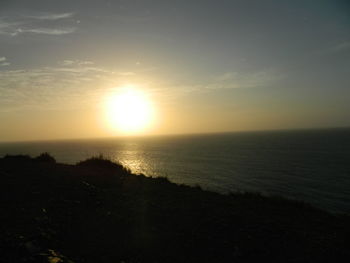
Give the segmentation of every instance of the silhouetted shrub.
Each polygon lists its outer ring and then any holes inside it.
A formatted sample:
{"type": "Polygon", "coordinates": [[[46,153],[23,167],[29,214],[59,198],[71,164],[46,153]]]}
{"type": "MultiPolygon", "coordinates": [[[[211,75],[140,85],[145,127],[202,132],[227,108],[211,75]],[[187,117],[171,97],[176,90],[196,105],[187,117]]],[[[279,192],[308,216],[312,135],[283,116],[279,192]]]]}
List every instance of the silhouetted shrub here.
{"type": "Polygon", "coordinates": [[[95,168],[112,169],[124,172],[125,173],[129,173],[130,171],[129,169],[125,167],[121,164],[116,162],[114,162],[108,159],[101,154],[102,155],[92,157],[85,160],[77,163],[78,166],[92,167],[95,168]]]}
{"type": "Polygon", "coordinates": [[[41,154],[34,159],[41,162],[50,163],[56,163],[56,160],[47,152],[45,152],[41,154]]]}

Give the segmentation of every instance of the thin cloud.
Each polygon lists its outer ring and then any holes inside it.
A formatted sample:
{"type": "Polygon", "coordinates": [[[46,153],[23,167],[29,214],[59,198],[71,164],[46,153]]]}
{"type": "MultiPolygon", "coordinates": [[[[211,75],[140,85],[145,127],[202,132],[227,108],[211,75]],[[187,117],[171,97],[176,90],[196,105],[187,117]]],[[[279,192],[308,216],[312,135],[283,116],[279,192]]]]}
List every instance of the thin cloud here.
{"type": "Polygon", "coordinates": [[[72,60],[65,60],[61,62],[59,62],[60,65],[67,66],[72,65],[76,62],[72,60]]]}
{"type": "MultiPolygon", "coordinates": [[[[130,71],[111,69],[95,65],[93,61],[68,59],[58,62],[56,66],[22,70],[24,69],[0,70],[0,112],[6,112],[30,109],[46,110],[50,109],[54,110],[61,109],[63,104],[66,109],[76,109],[89,108],[93,105],[100,105],[102,97],[106,94],[125,84],[126,80],[134,78],[132,74],[122,75],[118,74],[130,71]]],[[[154,84],[150,85],[146,80],[143,85],[149,92],[153,92],[156,88],[154,84]]]]}
{"type": "Polygon", "coordinates": [[[346,41],[339,42],[337,43],[315,51],[314,54],[319,55],[328,55],[335,54],[348,51],[350,50],[350,40],[346,40],[346,41]]]}
{"type": "Polygon", "coordinates": [[[131,72],[127,71],[128,72],[118,72],[117,74],[121,76],[133,76],[137,74],[135,72],[131,72]]]}
{"type": "Polygon", "coordinates": [[[63,28],[59,29],[55,28],[56,29],[50,28],[39,28],[25,29],[21,29],[21,28],[16,31],[19,33],[31,33],[36,34],[55,35],[61,35],[70,34],[76,31],[76,28],[74,27],[70,27],[72,28],[63,28]]]}
{"type": "Polygon", "coordinates": [[[26,70],[4,70],[0,71],[0,112],[14,111],[24,109],[57,109],[64,105],[68,108],[88,107],[99,98],[101,93],[109,86],[115,86],[117,80],[115,78],[112,71],[107,69],[91,66],[91,61],[78,61],[72,65],[53,67],[48,67],[26,70]]]}
{"type": "Polygon", "coordinates": [[[282,78],[283,76],[277,73],[272,70],[262,70],[260,71],[247,73],[237,72],[227,72],[220,75],[216,76],[206,85],[204,85],[206,89],[213,90],[211,89],[244,88],[254,88],[265,87],[271,84],[277,80],[282,78]]]}
{"type": "Polygon", "coordinates": [[[18,34],[16,33],[18,26],[22,25],[24,23],[16,22],[10,22],[4,21],[4,20],[0,18],[0,35],[14,35],[18,34]]]}
{"type": "Polygon", "coordinates": [[[170,87],[170,93],[174,98],[174,92],[176,92],[176,96],[185,96],[189,94],[199,93],[208,93],[219,90],[230,89],[248,89],[268,87],[273,85],[279,80],[286,76],[278,73],[273,70],[262,70],[255,72],[227,72],[213,76],[209,77],[205,82],[197,83],[193,83],[189,85],[183,84],[170,87]]]}
{"type": "Polygon", "coordinates": [[[8,66],[11,64],[8,62],[6,57],[0,57],[0,66],[8,66]]]}
{"type": "Polygon", "coordinates": [[[78,61],[78,65],[92,65],[95,64],[91,61],[78,61]]]}
{"type": "Polygon", "coordinates": [[[26,17],[40,20],[52,20],[50,21],[64,19],[73,17],[76,14],[72,13],[61,13],[59,14],[45,14],[33,16],[28,16],[26,17]]]}
{"type": "Polygon", "coordinates": [[[75,65],[83,66],[92,65],[95,63],[91,61],[79,60],[65,60],[58,62],[59,65],[66,66],[77,66],[75,65]]]}
{"type": "Polygon", "coordinates": [[[30,16],[18,16],[12,17],[0,18],[0,35],[8,35],[13,37],[22,34],[30,34],[53,35],[62,35],[74,33],[77,30],[76,23],[72,24],[72,21],[66,19],[73,17],[76,14],[72,13],[61,13],[59,14],[46,14],[30,16]],[[54,22],[55,26],[48,27],[46,21],[56,21],[58,22],[54,22]],[[67,24],[66,26],[62,26],[62,23],[67,24]]]}
{"type": "Polygon", "coordinates": [[[330,48],[330,51],[335,52],[341,52],[347,50],[349,50],[350,48],[350,41],[344,41],[346,42],[339,43],[335,45],[330,48]]]}

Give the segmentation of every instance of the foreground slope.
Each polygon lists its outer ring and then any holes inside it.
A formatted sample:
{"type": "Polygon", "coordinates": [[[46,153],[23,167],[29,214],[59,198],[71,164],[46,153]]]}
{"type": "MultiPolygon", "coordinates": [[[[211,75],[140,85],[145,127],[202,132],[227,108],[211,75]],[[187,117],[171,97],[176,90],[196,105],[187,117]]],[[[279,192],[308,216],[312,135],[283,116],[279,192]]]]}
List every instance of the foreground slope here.
{"type": "Polygon", "coordinates": [[[150,178],[140,175],[134,175],[121,166],[101,158],[93,158],[74,165],[57,164],[49,155],[45,154],[35,159],[25,156],[7,156],[0,159],[0,254],[0,262],[255,262],[259,261],[274,262],[335,262],[342,259],[350,260],[349,243],[350,224],[348,216],[333,215],[301,203],[278,198],[269,198],[256,194],[237,194],[226,196],[183,185],[176,185],[163,178],[150,178]]]}

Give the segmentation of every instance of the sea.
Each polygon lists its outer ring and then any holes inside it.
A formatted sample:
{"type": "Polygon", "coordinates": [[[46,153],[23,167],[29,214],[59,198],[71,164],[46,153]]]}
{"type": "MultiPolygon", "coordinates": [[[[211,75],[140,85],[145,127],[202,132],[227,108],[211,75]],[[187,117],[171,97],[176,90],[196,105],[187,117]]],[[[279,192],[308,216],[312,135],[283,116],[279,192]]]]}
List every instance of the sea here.
{"type": "Polygon", "coordinates": [[[350,214],[350,127],[340,129],[304,130],[220,133],[216,134],[151,136],[141,137],[123,137],[103,139],[49,141],[0,143],[0,156],[20,154],[28,154],[32,156],[36,156],[43,152],[49,152],[58,162],[73,164],[93,156],[102,155],[127,167],[134,173],[154,177],[163,176],[176,183],[199,186],[204,189],[227,194],[233,192],[257,192],[267,195],[276,195],[303,201],[330,212],[350,214]]]}

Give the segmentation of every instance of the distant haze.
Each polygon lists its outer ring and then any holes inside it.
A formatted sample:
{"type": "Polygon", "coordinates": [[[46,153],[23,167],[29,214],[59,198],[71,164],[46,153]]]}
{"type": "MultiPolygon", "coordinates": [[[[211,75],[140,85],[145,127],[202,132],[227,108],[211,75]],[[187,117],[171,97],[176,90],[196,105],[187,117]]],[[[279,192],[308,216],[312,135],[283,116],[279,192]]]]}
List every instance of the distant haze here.
{"type": "Polygon", "coordinates": [[[122,134],[117,130],[111,129],[106,121],[105,102],[113,94],[129,85],[147,95],[155,112],[154,120],[147,130],[140,130],[139,134],[201,133],[229,131],[337,127],[350,126],[350,1],[336,0],[332,1],[236,0],[201,1],[181,0],[177,1],[155,0],[89,1],[85,0],[69,1],[26,1],[6,0],[0,2],[0,141],[7,141],[117,136],[122,134]]]}

